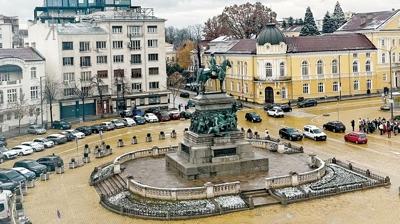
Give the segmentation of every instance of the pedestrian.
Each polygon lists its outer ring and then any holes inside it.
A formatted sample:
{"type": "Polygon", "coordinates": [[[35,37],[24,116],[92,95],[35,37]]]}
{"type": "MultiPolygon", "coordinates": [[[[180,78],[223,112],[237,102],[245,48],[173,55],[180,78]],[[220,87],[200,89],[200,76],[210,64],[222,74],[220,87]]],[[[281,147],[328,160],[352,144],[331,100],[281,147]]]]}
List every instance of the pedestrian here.
{"type": "Polygon", "coordinates": [[[291,107],[291,101],[289,99],[288,104],[288,106],[291,107]]]}
{"type": "Polygon", "coordinates": [[[378,127],[379,131],[380,131],[380,135],[383,135],[383,131],[384,127],[382,123],[380,123],[378,127]]]}
{"type": "Polygon", "coordinates": [[[269,139],[270,138],[269,133],[269,132],[266,128],[264,134],[265,132],[265,139],[269,139]]]}
{"type": "Polygon", "coordinates": [[[355,121],[354,119],[351,121],[352,131],[354,131],[355,125],[355,121]]]}
{"type": "Polygon", "coordinates": [[[359,132],[363,131],[362,130],[362,121],[360,117],[358,121],[359,132]]]}
{"type": "Polygon", "coordinates": [[[178,106],[180,112],[181,110],[182,105],[180,104],[178,106]]]}
{"type": "Polygon", "coordinates": [[[388,138],[391,138],[392,127],[390,123],[389,122],[388,120],[387,125],[387,130],[388,138]]]}

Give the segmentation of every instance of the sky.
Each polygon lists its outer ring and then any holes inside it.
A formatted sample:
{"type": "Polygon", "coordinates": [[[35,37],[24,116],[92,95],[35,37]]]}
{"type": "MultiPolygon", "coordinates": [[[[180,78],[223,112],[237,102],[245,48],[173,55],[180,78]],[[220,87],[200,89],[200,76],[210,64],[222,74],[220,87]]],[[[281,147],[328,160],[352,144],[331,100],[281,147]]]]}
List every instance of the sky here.
{"type": "MultiPolygon", "coordinates": [[[[257,2],[252,0],[132,0],[133,4],[148,8],[154,8],[156,17],[167,19],[167,26],[183,27],[196,24],[203,24],[209,18],[221,13],[225,6],[236,4],[242,4],[248,2],[257,2]]],[[[333,11],[335,4],[337,0],[258,0],[269,7],[278,14],[278,19],[291,16],[295,18],[304,17],[306,7],[310,6],[315,18],[322,19],[326,11],[333,11]]],[[[33,19],[33,11],[35,6],[41,6],[44,0],[0,0],[0,14],[11,16],[12,15],[19,16],[21,23],[29,19],[33,19]]],[[[342,8],[345,12],[349,11],[356,12],[382,11],[400,8],[400,0],[380,0],[378,5],[376,0],[340,0],[342,8]]]]}

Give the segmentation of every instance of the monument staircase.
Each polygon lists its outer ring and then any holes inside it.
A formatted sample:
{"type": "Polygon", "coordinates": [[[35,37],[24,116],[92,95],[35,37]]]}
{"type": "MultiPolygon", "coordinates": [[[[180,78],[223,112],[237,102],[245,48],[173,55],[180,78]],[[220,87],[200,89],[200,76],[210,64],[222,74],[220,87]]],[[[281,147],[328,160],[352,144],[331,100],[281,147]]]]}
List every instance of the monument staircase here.
{"type": "Polygon", "coordinates": [[[253,190],[241,191],[241,197],[248,203],[250,207],[256,207],[274,204],[278,204],[281,202],[276,197],[272,196],[272,194],[265,189],[257,189],[253,190]]]}
{"type": "Polygon", "coordinates": [[[126,182],[123,177],[122,177],[118,174],[116,175],[114,175],[106,179],[95,184],[95,188],[97,192],[101,195],[104,195],[108,197],[117,194],[126,190],[126,182]]]}

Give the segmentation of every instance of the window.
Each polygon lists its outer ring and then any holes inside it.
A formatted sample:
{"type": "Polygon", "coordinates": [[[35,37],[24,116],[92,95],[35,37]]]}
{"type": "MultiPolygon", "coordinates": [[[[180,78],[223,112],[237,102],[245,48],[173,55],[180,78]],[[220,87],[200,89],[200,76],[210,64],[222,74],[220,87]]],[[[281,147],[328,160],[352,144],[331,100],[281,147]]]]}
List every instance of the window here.
{"type": "Polygon", "coordinates": [[[386,54],[384,53],[382,53],[381,58],[381,63],[384,63],[382,64],[386,63],[386,54]]]}
{"type": "Polygon", "coordinates": [[[75,89],[73,88],[65,88],[63,91],[63,95],[66,96],[74,96],[75,94],[75,89]]]}
{"type": "Polygon", "coordinates": [[[332,74],[338,74],[338,62],[335,58],[333,61],[332,59],[332,69],[331,67],[332,71],[332,74]]]}
{"type": "Polygon", "coordinates": [[[101,70],[97,71],[97,74],[98,78],[108,78],[108,70],[101,70]]]}
{"type": "Polygon", "coordinates": [[[396,40],[394,39],[392,39],[392,46],[395,46],[396,44],[396,40]]]}
{"type": "Polygon", "coordinates": [[[141,49],[141,45],[140,40],[132,40],[129,45],[130,49],[135,50],[139,50],[141,49]]]}
{"type": "Polygon", "coordinates": [[[323,93],[324,91],[324,83],[318,83],[318,93],[323,93]]]}
{"type": "Polygon", "coordinates": [[[303,61],[302,64],[302,76],[308,76],[309,72],[308,62],[307,61],[303,61]]]}
{"type": "Polygon", "coordinates": [[[79,47],[80,51],[81,52],[85,52],[90,50],[90,42],[86,41],[88,42],[81,42],[79,43],[80,49],[79,47]]]}
{"type": "Polygon", "coordinates": [[[121,33],[122,33],[122,26],[112,26],[112,33],[116,34],[121,33]]]}
{"type": "Polygon", "coordinates": [[[369,58],[371,57],[371,54],[370,53],[366,53],[366,57],[369,58]]]}
{"type": "Polygon", "coordinates": [[[136,37],[141,35],[141,26],[128,26],[128,37],[136,37]]]}
{"type": "Polygon", "coordinates": [[[36,67],[32,67],[30,73],[31,71],[31,79],[36,79],[37,77],[37,71],[36,67]]]}
{"type": "Polygon", "coordinates": [[[158,61],[158,54],[149,54],[148,56],[148,60],[151,61],[158,61]]]}
{"type": "Polygon", "coordinates": [[[63,57],[63,66],[73,66],[74,64],[74,58],[72,57],[63,57]]]}
{"type": "Polygon", "coordinates": [[[365,68],[366,72],[371,72],[371,63],[368,59],[368,61],[366,61],[365,68]]]}
{"type": "Polygon", "coordinates": [[[158,46],[158,40],[154,39],[156,40],[148,40],[148,47],[151,48],[157,48],[158,46]]]}
{"type": "Polygon", "coordinates": [[[280,64],[280,76],[285,76],[285,64],[286,63],[282,62],[280,64]]]}
{"type": "Polygon", "coordinates": [[[247,76],[247,62],[244,62],[244,76],[247,76]]]}
{"type": "Polygon", "coordinates": [[[97,41],[96,44],[96,48],[99,49],[105,49],[106,47],[106,41],[97,41]]]}
{"type": "Polygon", "coordinates": [[[124,61],[124,55],[114,55],[113,58],[113,62],[116,63],[123,63],[124,61]]]}
{"type": "Polygon", "coordinates": [[[113,49],[122,49],[123,47],[123,41],[113,41],[112,46],[113,44],[113,49]]]}
{"type": "Polygon", "coordinates": [[[74,73],[64,73],[63,75],[63,79],[64,83],[67,83],[75,81],[75,78],[74,73]]]}
{"type": "Polygon", "coordinates": [[[383,74],[383,81],[387,81],[387,75],[385,74],[383,74]]]}
{"type": "Polygon", "coordinates": [[[159,73],[159,68],[157,67],[150,67],[149,70],[149,75],[158,75],[159,73]]]}
{"type": "Polygon", "coordinates": [[[234,91],[234,83],[235,82],[231,81],[230,86],[231,91],[234,91]]]}
{"type": "Polygon", "coordinates": [[[354,61],[352,65],[352,69],[353,73],[358,73],[358,62],[356,61],[354,61]]]}
{"type": "Polygon", "coordinates": [[[117,69],[115,70],[114,71],[114,77],[116,77],[123,78],[124,76],[124,69],[117,69]]]}
{"type": "Polygon", "coordinates": [[[338,82],[334,81],[336,82],[333,82],[332,87],[333,92],[338,92],[339,90],[339,86],[338,82]]]}
{"type": "Polygon", "coordinates": [[[157,26],[148,26],[147,29],[148,33],[157,33],[157,26]]]}
{"type": "Polygon", "coordinates": [[[150,105],[160,104],[161,103],[161,99],[160,96],[152,96],[148,98],[149,102],[149,106],[150,105]]]}
{"type": "Polygon", "coordinates": [[[37,86],[34,86],[30,87],[31,100],[32,99],[38,99],[38,93],[39,87],[37,86]]]}
{"type": "Polygon", "coordinates": [[[381,46],[384,47],[385,45],[385,39],[381,39],[381,46]]]}
{"type": "Polygon", "coordinates": [[[353,58],[357,58],[358,56],[358,54],[357,53],[353,53],[353,58]]]}
{"type": "Polygon", "coordinates": [[[237,91],[240,92],[241,92],[241,87],[240,83],[237,83],[237,91]]]}
{"type": "Polygon", "coordinates": [[[367,83],[367,90],[371,90],[372,88],[372,80],[369,80],[368,78],[367,83]]]}
{"type": "Polygon", "coordinates": [[[73,42],[62,42],[62,50],[73,50],[73,42]]]}
{"type": "Polygon", "coordinates": [[[131,64],[141,64],[141,55],[139,54],[132,54],[131,57],[131,64]]]}
{"type": "Polygon", "coordinates": [[[307,84],[303,84],[303,94],[309,94],[309,84],[305,83],[307,84]]]}
{"type": "Polygon", "coordinates": [[[272,64],[270,63],[266,63],[265,68],[266,73],[266,77],[272,77],[272,64]]]}
{"type": "Polygon", "coordinates": [[[4,95],[3,90],[0,90],[0,104],[3,104],[4,102],[4,95]]]}
{"type": "Polygon", "coordinates": [[[142,76],[142,71],[141,73],[142,69],[140,68],[134,68],[136,69],[131,69],[131,78],[141,78],[142,76]]]}
{"type": "Polygon", "coordinates": [[[107,85],[103,85],[99,87],[101,93],[103,94],[107,94],[108,92],[109,86],[107,85]]]}
{"type": "MultiPolygon", "coordinates": [[[[249,91],[249,87],[247,83],[246,82],[244,92],[247,94],[249,91]]],[[[224,83],[225,83],[225,82],[224,81],[224,83]]]]}
{"type": "Polygon", "coordinates": [[[80,57],[80,66],[82,67],[86,67],[91,66],[91,57],[89,56],[83,56],[85,57],[80,57]]]}
{"type": "Polygon", "coordinates": [[[287,95],[286,88],[284,87],[282,87],[281,91],[281,95],[282,99],[286,99],[287,98],[286,95],[287,95]]]}
{"type": "Polygon", "coordinates": [[[159,87],[159,82],[149,82],[149,89],[158,89],[159,87]]]}
{"type": "Polygon", "coordinates": [[[393,64],[396,60],[396,55],[394,51],[392,54],[392,62],[393,64]]]}
{"type": "Polygon", "coordinates": [[[323,64],[322,60],[319,60],[317,63],[317,75],[323,75],[323,64]]]}
{"type": "Polygon", "coordinates": [[[353,89],[357,91],[358,89],[359,91],[359,80],[354,80],[353,83],[353,89]]]}
{"type": "Polygon", "coordinates": [[[13,103],[17,101],[17,89],[8,89],[7,92],[7,102],[9,103],[13,103]]]}
{"type": "Polygon", "coordinates": [[[97,56],[97,64],[107,64],[107,56],[97,56]]]}
{"type": "Polygon", "coordinates": [[[12,114],[11,113],[7,113],[7,120],[11,120],[12,116],[12,114]]]}
{"type": "Polygon", "coordinates": [[[140,83],[132,83],[132,90],[135,91],[141,91],[142,89],[142,84],[140,83]]]}
{"type": "Polygon", "coordinates": [[[2,74],[0,74],[0,81],[10,81],[10,74],[6,73],[2,74]]]}
{"type": "Polygon", "coordinates": [[[90,81],[91,79],[91,72],[89,71],[83,71],[85,72],[81,72],[81,81],[90,81]]]}

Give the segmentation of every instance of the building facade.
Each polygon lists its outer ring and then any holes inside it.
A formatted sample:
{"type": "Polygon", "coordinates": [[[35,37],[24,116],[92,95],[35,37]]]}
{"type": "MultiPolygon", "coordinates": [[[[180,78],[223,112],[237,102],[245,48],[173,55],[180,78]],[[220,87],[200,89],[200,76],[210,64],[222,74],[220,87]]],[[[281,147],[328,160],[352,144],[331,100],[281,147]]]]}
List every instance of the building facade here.
{"type": "Polygon", "coordinates": [[[4,49],[12,48],[16,48],[23,47],[23,39],[20,34],[19,29],[19,21],[18,17],[14,16],[8,16],[0,15],[0,48],[6,48],[4,49]]]}
{"type": "MultiPolygon", "coordinates": [[[[284,37],[281,31],[273,25],[268,25],[259,35],[257,40],[230,40],[218,43],[216,47],[211,45],[206,58],[207,62],[211,52],[216,55],[217,63],[221,63],[224,59],[230,60],[233,66],[228,70],[224,88],[228,93],[241,100],[260,104],[267,103],[284,103],[290,100],[296,100],[300,97],[309,98],[319,98],[347,96],[376,93],[383,90],[383,86],[376,74],[377,50],[370,40],[363,35],[359,34],[329,35],[306,37],[284,37]]],[[[208,88],[214,89],[217,84],[211,79],[208,84],[208,88]]]]}
{"type": "Polygon", "coordinates": [[[132,10],[102,11],[79,17],[80,23],[52,24],[37,21],[29,26],[29,44],[36,47],[47,59],[47,73],[50,78],[63,84],[59,104],[59,112],[54,114],[55,118],[68,119],[78,118],[84,115],[98,115],[102,113],[113,113],[132,108],[145,109],[151,107],[168,107],[169,93],[166,88],[166,61],[164,24],[165,20],[143,13],[144,8],[140,10],[130,9],[132,10]],[[81,98],[79,92],[87,92],[86,100],[81,98]]]}
{"type": "Polygon", "coordinates": [[[17,49],[0,49],[0,132],[8,131],[17,127],[21,116],[21,125],[24,126],[31,123],[41,123],[41,100],[40,81],[44,79],[45,75],[45,58],[32,48],[19,48],[17,49]]]}

